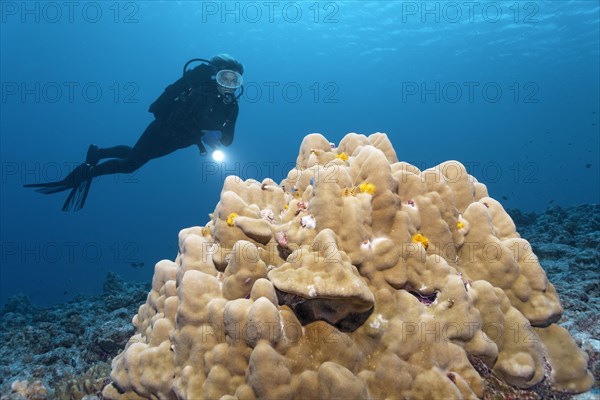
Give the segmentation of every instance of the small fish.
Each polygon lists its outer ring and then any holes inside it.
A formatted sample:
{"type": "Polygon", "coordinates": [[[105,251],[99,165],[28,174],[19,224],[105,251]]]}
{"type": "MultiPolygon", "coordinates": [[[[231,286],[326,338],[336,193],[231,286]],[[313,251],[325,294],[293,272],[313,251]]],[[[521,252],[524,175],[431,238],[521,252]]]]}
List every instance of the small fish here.
{"type": "Polygon", "coordinates": [[[508,197],[504,195],[500,197],[504,200],[508,200],[508,197]]]}
{"type": "Polygon", "coordinates": [[[586,165],[585,163],[585,168],[589,168],[587,169],[591,168],[592,164],[591,163],[587,163],[586,165]]]}
{"type": "Polygon", "coordinates": [[[67,295],[68,293],[69,292],[65,290],[63,293],[63,295],[67,295]]]}
{"type": "Polygon", "coordinates": [[[140,268],[144,266],[144,262],[138,262],[140,263],[135,262],[131,262],[130,264],[132,268],[140,268]]]}

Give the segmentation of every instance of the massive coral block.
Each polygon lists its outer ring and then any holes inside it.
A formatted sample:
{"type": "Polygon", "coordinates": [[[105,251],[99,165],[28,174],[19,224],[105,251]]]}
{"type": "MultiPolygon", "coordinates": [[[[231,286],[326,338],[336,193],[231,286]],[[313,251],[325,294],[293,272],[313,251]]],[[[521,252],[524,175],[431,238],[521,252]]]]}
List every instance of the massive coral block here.
{"type": "Polygon", "coordinates": [[[133,320],[137,332],[112,364],[112,382],[103,392],[106,399],[395,399],[478,398],[484,394],[482,378],[471,362],[477,360],[510,385],[526,389],[548,378],[555,389],[571,392],[587,391],[593,383],[586,357],[564,329],[555,324],[563,311],[556,293],[527,241],[522,239],[501,204],[489,197],[485,185],[469,175],[462,164],[453,160],[424,171],[399,160],[386,134],[369,135],[348,134],[335,149],[321,134],[309,134],[302,143],[295,167],[279,185],[268,178],[261,182],[227,177],[219,201],[208,225],[181,230],[176,262],[163,260],[156,265],[151,293],[133,320]]]}

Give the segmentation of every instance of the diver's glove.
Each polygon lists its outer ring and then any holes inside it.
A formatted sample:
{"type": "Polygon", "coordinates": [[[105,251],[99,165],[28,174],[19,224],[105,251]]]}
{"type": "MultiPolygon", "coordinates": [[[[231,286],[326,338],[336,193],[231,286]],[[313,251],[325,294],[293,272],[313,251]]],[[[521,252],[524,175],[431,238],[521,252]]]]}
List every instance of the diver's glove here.
{"type": "Polygon", "coordinates": [[[214,150],[217,150],[221,143],[220,141],[222,137],[221,131],[215,130],[203,130],[203,135],[200,142],[197,145],[200,151],[200,155],[206,155],[207,151],[205,145],[209,147],[214,150]]]}
{"type": "Polygon", "coordinates": [[[207,151],[205,147],[201,141],[196,144],[199,150],[201,156],[205,156],[207,153],[207,151]]]}
{"type": "Polygon", "coordinates": [[[204,144],[212,148],[213,150],[218,148],[220,146],[221,142],[222,135],[221,131],[217,130],[203,130],[204,134],[201,139],[204,144]]]}

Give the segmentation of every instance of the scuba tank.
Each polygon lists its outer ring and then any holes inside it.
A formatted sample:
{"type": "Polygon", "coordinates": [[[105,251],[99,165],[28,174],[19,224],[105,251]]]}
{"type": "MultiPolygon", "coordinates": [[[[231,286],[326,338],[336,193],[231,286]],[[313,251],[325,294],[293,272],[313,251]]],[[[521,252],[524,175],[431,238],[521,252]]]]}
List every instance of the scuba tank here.
{"type": "Polygon", "coordinates": [[[187,68],[190,63],[197,61],[205,61],[209,66],[213,65],[207,60],[199,58],[189,60],[184,66],[182,77],[174,83],[166,87],[162,94],[149,106],[149,112],[153,113],[157,119],[161,118],[162,119],[167,118],[169,119],[177,107],[176,106],[186,102],[194,85],[189,80],[186,74],[188,72],[187,68]]]}

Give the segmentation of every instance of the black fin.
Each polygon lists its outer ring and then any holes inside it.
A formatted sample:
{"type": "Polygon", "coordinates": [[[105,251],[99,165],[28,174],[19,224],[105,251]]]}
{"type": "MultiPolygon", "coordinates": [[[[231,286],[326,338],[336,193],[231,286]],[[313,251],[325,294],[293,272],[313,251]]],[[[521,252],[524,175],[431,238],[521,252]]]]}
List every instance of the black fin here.
{"type": "Polygon", "coordinates": [[[78,211],[82,209],[85,204],[89,191],[91,184],[92,179],[90,177],[82,182],[76,187],[72,189],[62,208],[63,211],[78,211]]]}
{"type": "Polygon", "coordinates": [[[71,186],[67,185],[62,181],[58,182],[41,183],[31,184],[27,184],[22,186],[32,188],[39,188],[35,191],[44,194],[51,194],[60,192],[68,190],[72,188],[71,186]]]}

